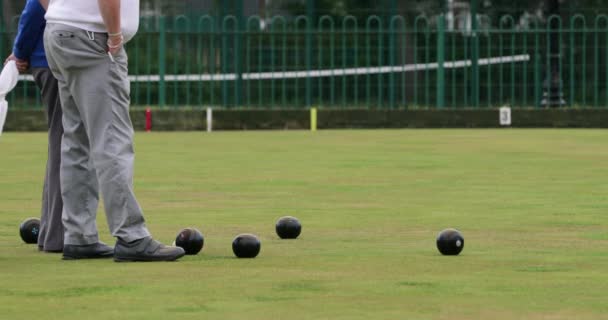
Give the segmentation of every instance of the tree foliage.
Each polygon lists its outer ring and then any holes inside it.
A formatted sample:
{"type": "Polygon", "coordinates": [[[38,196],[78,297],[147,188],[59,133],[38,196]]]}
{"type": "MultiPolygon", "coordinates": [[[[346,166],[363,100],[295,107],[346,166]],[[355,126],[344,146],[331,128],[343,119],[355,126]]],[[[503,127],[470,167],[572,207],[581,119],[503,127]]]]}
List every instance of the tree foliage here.
{"type": "MultiPolygon", "coordinates": [[[[423,15],[432,16],[440,12],[441,2],[446,0],[314,0],[315,4],[314,9],[316,16],[327,15],[334,17],[353,15],[357,17],[366,17],[370,15],[390,15],[395,13],[400,15],[409,16],[423,15]],[[396,4],[396,12],[391,11],[392,3],[396,4]]],[[[217,14],[220,7],[225,6],[226,0],[176,0],[172,1],[160,0],[140,0],[143,15],[165,15],[170,16],[184,14],[217,14]]],[[[514,16],[517,20],[524,15],[541,18],[545,15],[545,2],[551,0],[477,0],[479,4],[479,13],[488,16],[493,21],[506,14],[514,16]]],[[[279,14],[296,15],[306,15],[307,0],[242,0],[247,2],[248,6],[259,7],[263,12],[250,13],[266,16],[279,14]],[[258,3],[252,5],[252,1],[258,3]]],[[[594,16],[608,12],[608,0],[558,0],[560,4],[560,9],[563,19],[577,13],[581,13],[587,16],[594,16]]],[[[1,13],[0,17],[8,28],[14,17],[19,15],[25,4],[25,0],[2,0],[0,4],[1,13]]],[[[467,5],[471,0],[454,0],[458,3],[467,5]]],[[[227,0],[237,2],[238,0],[227,0]]]]}

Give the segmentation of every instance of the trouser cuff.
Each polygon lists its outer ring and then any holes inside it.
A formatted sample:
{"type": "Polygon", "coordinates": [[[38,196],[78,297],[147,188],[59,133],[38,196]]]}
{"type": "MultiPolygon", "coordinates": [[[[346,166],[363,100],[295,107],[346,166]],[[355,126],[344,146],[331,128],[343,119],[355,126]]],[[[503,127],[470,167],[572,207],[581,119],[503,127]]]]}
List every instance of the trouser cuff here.
{"type": "Polygon", "coordinates": [[[99,242],[99,239],[97,234],[93,235],[86,235],[70,234],[66,233],[64,239],[64,245],[87,245],[94,244],[99,242]]]}
{"type": "Polygon", "coordinates": [[[142,229],[137,231],[121,232],[116,233],[114,236],[120,239],[125,242],[132,242],[143,238],[150,237],[151,235],[149,231],[145,228],[142,229]]]}

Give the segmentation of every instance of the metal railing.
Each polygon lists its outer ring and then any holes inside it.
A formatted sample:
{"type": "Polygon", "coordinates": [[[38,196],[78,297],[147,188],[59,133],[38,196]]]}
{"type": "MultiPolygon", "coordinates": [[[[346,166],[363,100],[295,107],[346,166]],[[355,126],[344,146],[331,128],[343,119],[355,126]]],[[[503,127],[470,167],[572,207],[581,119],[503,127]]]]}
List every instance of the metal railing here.
{"type": "MultiPolygon", "coordinates": [[[[363,20],[349,16],[338,19],[324,15],[313,21],[304,16],[296,17],[278,16],[266,19],[255,16],[244,19],[228,16],[220,18],[212,16],[141,19],[139,34],[128,45],[132,104],[138,106],[185,107],[302,108],[313,106],[329,108],[410,108],[445,107],[449,108],[510,106],[515,107],[540,107],[550,70],[549,49],[552,41],[559,40],[560,55],[556,61],[562,91],[568,107],[608,107],[608,15],[599,15],[591,19],[579,14],[566,20],[554,15],[548,19],[559,24],[558,31],[551,31],[548,22],[523,25],[510,16],[505,16],[491,26],[475,30],[448,30],[443,15],[432,18],[421,16],[409,21],[400,15],[387,18],[371,16],[363,20]]],[[[40,108],[40,99],[34,84],[24,80],[8,98],[12,106],[23,108],[40,108]]],[[[12,31],[0,31],[0,51],[7,56],[17,23],[15,18],[12,31]]]]}

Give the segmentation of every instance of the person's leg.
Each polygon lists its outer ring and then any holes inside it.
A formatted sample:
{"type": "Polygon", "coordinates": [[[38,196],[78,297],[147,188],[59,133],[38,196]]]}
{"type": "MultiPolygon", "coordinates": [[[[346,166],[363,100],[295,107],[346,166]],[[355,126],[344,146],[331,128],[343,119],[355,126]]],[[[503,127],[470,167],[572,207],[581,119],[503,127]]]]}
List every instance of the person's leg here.
{"type": "Polygon", "coordinates": [[[75,95],[76,103],[82,107],[82,116],[91,145],[91,156],[97,171],[108,223],[112,235],[128,242],[140,239],[150,235],[146,228],[142,210],[136,199],[133,189],[133,178],[134,158],[133,137],[134,133],[129,113],[129,85],[127,70],[127,58],[124,51],[114,57],[115,62],[111,61],[107,54],[102,54],[98,66],[92,67],[76,76],[75,95]],[[91,87],[97,89],[92,92],[91,87]]]}
{"type": "MultiPolygon", "coordinates": [[[[60,57],[56,66],[60,69],[74,105],[78,112],[78,116],[86,132],[90,147],[90,156],[95,167],[104,201],[108,223],[112,235],[118,238],[115,261],[158,261],[175,260],[186,254],[182,248],[167,247],[152,239],[146,227],[142,210],[135,197],[133,190],[133,173],[134,161],[133,138],[134,133],[129,114],[129,86],[126,51],[122,50],[111,59],[106,50],[107,34],[96,34],[63,25],[47,24],[47,27],[45,41],[54,44],[54,54],[60,57]]],[[[64,119],[64,144],[69,130],[64,119]]],[[[67,117],[64,97],[62,96],[64,107],[64,118],[67,117]]],[[[64,191],[64,203],[68,201],[64,191]]],[[[62,188],[67,188],[62,179],[62,188]]]]}
{"type": "Polygon", "coordinates": [[[64,56],[63,40],[70,35],[63,36],[62,33],[53,32],[52,28],[48,27],[45,31],[45,49],[50,67],[57,79],[63,114],[62,120],[64,132],[61,147],[60,181],[63,203],[63,209],[62,220],[65,231],[64,240],[64,245],[88,245],[98,243],[98,235],[96,223],[96,215],[98,204],[98,185],[96,172],[90,164],[89,152],[90,152],[89,142],[79,109],[71,92],[70,84],[67,79],[64,67],[70,63],[69,58],[64,56]]]}
{"type": "Polygon", "coordinates": [[[41,231],[39,235],[38,243],[42,250],[49,252],[61,252],[63,248],[64,229],[62,223],[62,216],[63,204],[60,185],[61,142],[63,133],[61,103],[59,98],[57,81],[48,68],[33,68],[32,71],[36,84],[41,91],[42,100],[45,106],[47,113],[48,129],[48,155],[44,187],[43,202],[41,217],[41,231]]]}
{"type": "Polygon", "coordinates": [[[38,243],[37,241],[39,251],[44,251],[44,244],[47,232],[48,227],[47,223],[49,219],[48,216],[48,196],[47,198],[48,190],[48,170],[49,164],[47,159],[45,174],[43,182],[42,200],[41,205],[41,209],[40,228],[38,236],[38,243]]]}
{"type": "MultiPolygon", "coordinates": [[[[103,63],[101,68],[105,73],[96,73],[91,76],[99,76],[93,81],[99,84],[102,88],[97,95],[82,96],[82,103],[91,106],[85,116],[90,124],[88,128],[92,147],[91,154],[97,170],[109,227],[112,235],[128,242],[143,238],[150,235],[146,228],[142,210],[136,199],[133,188],[134,149],[133,144],[133,137],[134,133],[129,113],[130,100],[126,53],[122,52],[114,57],[115,63],[103,63]]],[[[104,58],[109,61],[108,57],[104,58]]]]}
{"type": "MultiPolygon", "coordinates": [[[[112,235],[129,242],[150,236],[145,226],[142,210],[136,200],[133,190],[133,167],[134,163],[133,130],[128,111],[129,105],[129,84],[127,72],[127,59],[124,51],[115,57],[113,63],[105,50],[105,40],[101,34],[95,34],[64,25],[50,24],[45,34],[50,34],[46,45],[57,48],[52,55],[63,78],[59,80],[64,112],[64,146],[74,150],[64,150],[62,170],[62,178],[71,176],[71,181],[79,181],[86,174],[78,171],[76,167],[84,167],[81,161],[89,160],[84,155],[90,155],[95,168],[104,202],[108,224],[112,235]],[[83,156],[73,167],[70,162],[81,150],[83,156]],[[76,124],[77,128],[69,127],[71,120],[76,124]],[[74,146],[65,146],[75,141],[79,144],[74,146]],[[66,160],[65,153],[73,154],[66,160]],[[84,146],[85,139],[88,144],[84,146]]],[[[71,190],[63,190],[64,195],[71,192],[77,192],[64,198],[65,207],[69,209],[68,199],[88,199],[79,194],[84,187],[77,185],[69,186],[67,181],[62,186],[71,190]]],[[[68,218],[80,213],[65,209],[68,218]]]]}

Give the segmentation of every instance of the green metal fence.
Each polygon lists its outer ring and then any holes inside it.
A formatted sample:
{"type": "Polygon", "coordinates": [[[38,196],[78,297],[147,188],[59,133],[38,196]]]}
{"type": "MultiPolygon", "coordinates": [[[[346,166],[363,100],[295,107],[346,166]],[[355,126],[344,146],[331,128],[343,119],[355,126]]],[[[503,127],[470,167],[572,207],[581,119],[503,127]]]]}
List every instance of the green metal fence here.
{"type": "MultiPolygon", "coordinates": [[[[608,107],[608,15],[599,15],[591,19],[579,14],[566,20],[554,15],[545,22],[523,24],[509,15],[484,25],[496,26],[469,30],[449,30],[444,16],[415,18],[371,16],[363,20],[350,16],[342,18],[323,16],[313,21],[304,16],[262,18],[255,16],[239,19],[234,16],[217,17],[211,16],[142,19],[139,34],[128,45],[130,63],[132,105],[141,106],[180,107],[304,108],[311,106],[331,108],[411,108],[444,107],[448,108],[509,106],[516,107],[540,107],[550,66],[549,49],[553,40],[558,38],[560,51],[557,64],[566,106],[608,107]],[[558,37],[551,37],[550,21],[559,22],[558,37]]],[[[23,108],[40,108],[39,95],[33,83],[25,81],[8,97],[13,106],[23,108]]],[[[17,25],[16,18],[10,31],[1,31],[0,48],[6,56],[17,25]]]]}

